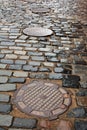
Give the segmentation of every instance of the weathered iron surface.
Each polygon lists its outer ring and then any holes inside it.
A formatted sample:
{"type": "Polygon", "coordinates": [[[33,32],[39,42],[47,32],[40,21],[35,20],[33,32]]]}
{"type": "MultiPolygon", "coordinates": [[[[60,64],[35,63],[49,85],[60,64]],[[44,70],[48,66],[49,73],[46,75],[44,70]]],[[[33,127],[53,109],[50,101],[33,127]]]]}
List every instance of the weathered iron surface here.
{"type": "Polygon", "coordinates": [[[58,117],[58,116],[66,111],[71,103],[71,98],[69,94],[68,94],[66,90],[61,87],[60,87],[56,84],[48,82],[40,81],[34,81],[26,85],[24,85],[15,93],[13,102],[14,102],[21,111],[25,113],[34,115],[42,117],[46,117],[50,119],[53,119],[54,117],[58,117]]]}
{"type": "Polygon", "coordinates": [[[23,30],[23,33],[27,35],[34,36],[47,36],[52,34],[53,32],[49,29],[47,29],[39,27],[29,27],[31,28],[27,28],[23,30]]]}

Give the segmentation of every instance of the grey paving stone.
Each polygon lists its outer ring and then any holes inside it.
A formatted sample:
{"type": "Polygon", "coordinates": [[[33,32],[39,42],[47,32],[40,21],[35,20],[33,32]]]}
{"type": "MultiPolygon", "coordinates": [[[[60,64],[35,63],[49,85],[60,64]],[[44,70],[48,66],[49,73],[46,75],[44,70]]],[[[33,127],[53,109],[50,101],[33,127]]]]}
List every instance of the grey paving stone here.
{"type": "Polygon", "coordinates": [[[22,65],[26,64],[26,61],[24,60],[15,60],[15,64],[19,64],[20,65],[21,64],[22,65]]]}
{"type": "Polygon", "coordinates": [[[42,56],[42,53],[40,52],[28,52],[28,55],[37,56],[42,56]]]}
{"type": "Polygon", "coordinates": [[[12,91],[16,90],[16,85],[14,84],[0,84],[0,91],[3,92],[12,91]]]}
{"type": "Polygon", "coordinates": [[[64,78],[63,77],[61,73],[55,74],[57,73],[50,73],[49,75],[49,79],[54,79],[55,80],[64,78]]]}
{"type": "Polygon", "coordinates": [[[38,69],[40,70],[38,71],[43,72],[50,72],[52,71],[48,68],[43,67],[38,69]]]}
{"type": "Polygon", "coordinates": [[[13,125],[12,124],[13,127],[22,128],[27,128],[31,129],[36,128],[37,124],[37,120],[36,119],[32,119],[18,118],[14,118],[13,125]]]}
{"type": "Polygon", "coordinates": [[[6,42],[2,41],[4,42],[1,42],[1,45],[11,46],[15,45],[15,42],[10,41],[6,42]]]}
{"type": "Polygon", "coordinates": [[[8,82],[11,83],[24,83],[26,79],[24,78],[20,78],[13,77],[9,78],[8,82]]]}
{"type": "Polygon", "coordinates": [[[42,52],[51,52],[53,50],[50,48],[39,48],[38,50],[42,52]]]}
{"type": "Polygon", "coordinates": [[[9,115],[1,115],[0,113],[0,126],[7,126],[7,127],[11,126],[13,117],[9,115]]]}
{"type": "Polygon", "coordinates": [[[10,98],[10,96],[5,94],[0,94],[0,102],[9,102],[10,98]]]}
{"type": "Polygon", "coordinates": [[[61,67],[56,67],[55,69],[54,67],[54,72],[59,73],[64,71],[65,70],[61,67]]]}
{"type": "Polygon", "coordinates": [[[10,104],[6,104],[0,103],[0,113],[5,113],[6,114],[11,112],[11,105],[10,104]]]}
{"type": "Polygon", "coordinates": [[[6,83],[8,81],[8,77],[4,76],[0,76],[0,85],[2,83],[6,83]]]}
{"type": "Polygon", "coordinates": [[[87,117],[85,109],[82,107],[76,107],[78,108],[74,108],[69,111],[67,115],[69,116],[67,117],[79,118],[83,118],[87,117]]]}
{"type": "Polygon", "coordinates": [[[80,77],[76,75],[64,75],[63,78],[63,87],[77,88],[79,88],[80,85],[79,80],[80,82],[80,77]]]}
{"type": "Polygon", "coordinates": [[[41,62],[33,61],[29,61],[29,65],[34,66],[40,66],[41,62]]]}
{"type": "Polygon", "coordinates": [[[79,120],[75,120],[75,124],[74,122],[75,126],[75,130],[87,130],[87,121],[79,120]]]}
{"type": "Polygon", "coordinates": [[[4,54],[0,54],[0,60],[2,57],[3,59],[5,55],[4,54]]]}
{"type": "Polygon", "coordinates": [[[54,57],[50,58],[48,56],[47,61],[52,62],[59,62],[58,58],[54,57]]]}
{"type": "Polygon", "coordinates": [[[47,75],[42,73],[30,73],[29,76],[31,78],[43,79],[47,79],[47,75]]]}
{"type": "Polygon", "coordinates": [[[80,89],[76,94],[76,96],[87,96],[87,89],[80,89]]]}
{"type": "Polygon", "coordinates": [[[18,50],[14,51],[14,54],[23,55],[27,54],[26,53],[26,51],[21,51],[18,50]]]}
{"type": "Polygon", "coordinates": [[[0,68],[3,69],[7,68],[6,67],[6,64],[0,64],[0,68]]]}
{"type": "Polygon", "coordinates": [[[5,70],[0,70],[0,75],[4,76],[2,75],[7,76],[11,76],[12,72],[13,71],[5,70]]]}
{"type": "Polygon", "coordinates": [[[1,63],[12,64],[13,64],[13,60],[1,59],[1,63]]]}
{"type": "Polygon", "coordinates": [[[45,56],[55,57],[57,55],[55,53],[49,52],[50,53],[45,53],[45,56]]]}
{"type": "Polygon", "coordinates": [[[31,71],[34,72],[38,71],[38,67],[34,67],[29,65],[24,65],[23,68],[23,70],[27,71],[31,71]]]}
{"type": "Polygon", "coordinates": [[[13,73],[13,76],[18,77],[28,77],[28,72],[16,71],[13,73]]]}
{"type": "Polygon", "coordinates": [[[2,49],[1,52],[1,53],[6,54],[14,53],[13,52],[13,50],[2,49]]]}
{"type": "Polygon", "coordinates": [[[46,59],[42,56],[31,56],[31,59],[37,61],[44,61],[46,59]]]}
{"type": "Polygon", "coordinates": [[[17,59],[18,56],[14,54],[6,54],[5,58],[8,59],[17,59]]]}
{"type": "Polygon", "coordinates": [[[8,68],[12,70],[21,70],[22,69],[22,65],[9,65],[9,67],[8,68]]]}

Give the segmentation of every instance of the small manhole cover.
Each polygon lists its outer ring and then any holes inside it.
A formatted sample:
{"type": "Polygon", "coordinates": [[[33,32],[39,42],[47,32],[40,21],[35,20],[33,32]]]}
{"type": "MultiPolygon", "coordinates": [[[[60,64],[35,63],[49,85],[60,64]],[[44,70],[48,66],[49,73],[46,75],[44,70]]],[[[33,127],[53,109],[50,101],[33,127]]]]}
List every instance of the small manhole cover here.
{"type": "Polygon", "coordinates": [[[47,13],[51,10],[48,8],[43,8],[37,7],[39,8],[33,8],[30,10],[34,13],[47,13]]]}
{"type": "Polygon", "coordinates": [[[56,84],[48,82],[40,81],[34,81],[29,84],[22,86],[14,95],[13,103],[16,104],[16,105],[21,111],[25,113],[34,115],[42,117],[46,117],[50,119],[53,119],[53,117],[59,117],[57,116],[65,112],[68,108],[71,103],[71,98],[69,94],[64,89],[60,87],[56,84]]]}
{"type": "Polygon", "coordinates": [[[52,34],[53,33],[52,30],[39,27],[30,27],[32,28],[27,28],[23,30],[23,33],[27,35],[34,36],[47,36],[52,34]]]}

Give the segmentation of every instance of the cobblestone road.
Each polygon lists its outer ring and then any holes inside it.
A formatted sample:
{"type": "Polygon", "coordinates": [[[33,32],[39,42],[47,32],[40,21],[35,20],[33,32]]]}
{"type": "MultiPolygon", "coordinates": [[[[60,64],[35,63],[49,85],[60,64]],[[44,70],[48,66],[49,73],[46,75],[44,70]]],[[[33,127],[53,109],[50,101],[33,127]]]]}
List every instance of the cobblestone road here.
{"type": "Polygon", "coordinates": [[[38,130],[59,130],[61,127],[61,123],[65,126],[60,130],[87,130],[87,0],[65,0],[39,1],[31,0],[33,1],[27,0],[23,1],[15,0],[0,0],[0,130],[29,130],[33,129],[38,130]],[[32,79],[36,79],[49,80],[50,82],[54,82],[59,84],[68,90],[72,95],[72,104],[69,110],[64,114],[60,116],[58,120],[52,121],[45,120],[35,117],[28,116],[17,109],[12,103],[12,98],[14,93],[17,88],[21,87],[21,85],[32,80],[32,79]],[[23,29],[27,27],[42,27],[51,29],[54,33],[50,36],[42,37],[38,37],[28,36],[23,33],[23,29]],[[32,8],[39,7],[49,8],[51,12],[37,14],[32,12],[32,8]]]}

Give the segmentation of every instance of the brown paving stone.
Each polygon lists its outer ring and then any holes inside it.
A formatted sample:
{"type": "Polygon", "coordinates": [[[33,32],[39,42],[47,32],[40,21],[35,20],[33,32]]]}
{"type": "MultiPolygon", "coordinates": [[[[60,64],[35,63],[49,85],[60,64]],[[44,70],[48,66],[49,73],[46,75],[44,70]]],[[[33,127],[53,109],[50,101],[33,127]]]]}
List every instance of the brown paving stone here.
{"type": "Polygon", "coordinates": [[[80,107],[81,106],[87,107],[87,96],[83,97],[77,97],[77,103],[80,107]]]}

